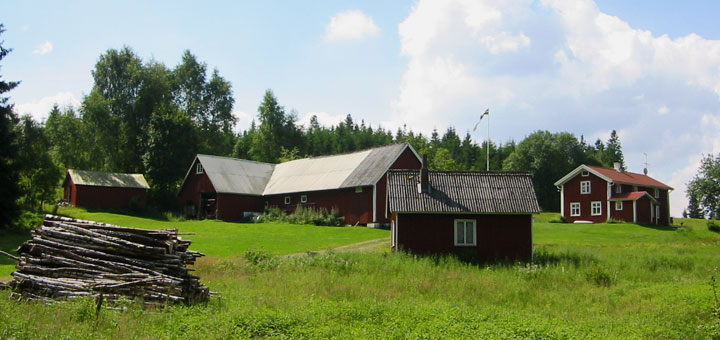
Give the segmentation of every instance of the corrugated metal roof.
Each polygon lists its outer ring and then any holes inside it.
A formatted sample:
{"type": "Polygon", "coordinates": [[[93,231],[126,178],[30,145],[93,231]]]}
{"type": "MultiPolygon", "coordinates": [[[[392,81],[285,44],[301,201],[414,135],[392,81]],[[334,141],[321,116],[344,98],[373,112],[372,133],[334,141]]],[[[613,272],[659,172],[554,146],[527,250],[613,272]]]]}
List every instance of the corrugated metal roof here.
{"type": "Polygon", "coordinates": [[[324,190],[361,186],[374,185],[408,144],[402,143],[344,154],[308,158],[290,161],[276,165],[273,173],[263,193],[265,195],[324,190]]]}
{"type": "Polygon", "coordinates": [[[248,194],[253,195],[262,195],[265,188],[273,172],[275,165],[271,164],[239,159],[198,154],[197,158],[203,166],[204,171],[207,175],[218,193],[248,194]]]}
{"type": "Polygon", "coordinates": [[[621,172],[614,169],[605,168],[596,166],[588,166],[587,167],[592,169],[613,180],[613,182],[627,184],[642,186],[654,187],[673,190],[671,187],[649,176],[642,174],[625,171],[621,172]]]}
{"type": "Polygon", "coordinates": [[[135,188],[149,189],[149,185],[142,174],[115,173],[94,171],[68,169],[68,173],[70,177],[75,185],[101,186],[106,187],[135,188]]]}
{"type": "Polygon", "coordinates": [[[390,211],[395,212],[458,212],[481,213],[539,213],[541,210],[537,200],[530,174],[524,173],[449,172],[439,171],[429,171],[429,179],[432,189],[430,193],[418,193],[418,186],[420,182],[420,170],[389,170],[388,175],[388,183],[389,189],[388,196],[390,211]]]}

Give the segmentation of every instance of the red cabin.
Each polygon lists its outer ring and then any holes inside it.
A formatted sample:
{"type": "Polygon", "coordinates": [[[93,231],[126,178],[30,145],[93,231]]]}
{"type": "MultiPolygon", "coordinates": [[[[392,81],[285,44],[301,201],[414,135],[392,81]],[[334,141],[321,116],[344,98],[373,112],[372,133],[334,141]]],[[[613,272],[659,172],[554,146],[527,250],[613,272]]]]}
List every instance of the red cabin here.
{"type": "Polygon", "coordinates": [[[64,188],[64,199],[71,204],[75,206],[87,208],[124,209],[128,208],[131,200],[135,199],[141,204],[145,204],[149,187],[147,182],[142,174],[114,173],[68,169],[63,186],[64,188]]]}
{"type": "Polygon", "coordinates": [[[261,213],[266,206],[274,206],[291,213],[299,206],[317,209],[338,210],[348,224],[360,224],[377,227],[389,225],[390,219],[385,216],[386,200],[386,174],[389,169],[419,169],[421,165],[420,158],[409,143],[401,143],[349,153],[300,159],[277,164],[271,164],[224,157],[198,155],[188,171],[179,195],[189,217],[213,217],[227,221],[233,221],[254,213],[261,213]]]}
{"type": "Polygon", "coordinates": [[[461,172],[429,171],[424,168],[420,170],[392,170],[388,173],[389,211],[392,217],[391,230],[391,243],[393,248],[420,254],[445,254],[472,255],[483,261],[503,260],[514,261],[531,261],[533,248],[532,237],[532,214],[541,212],[534,190],[531,175],[526,173],[461,172]]]}
{"type": "Polygon", "coordinates": [[[669,192],[674,189],[650,176],[625,171],[620,167],[620,163],[615,163],[615,170],[596,166],[581,165],[555,183],[560,191],[561,199],[560,212],[570,222],[588,222],[599,223],[613,219],[636,223],[647,223],[670,226],[669,192]]]}

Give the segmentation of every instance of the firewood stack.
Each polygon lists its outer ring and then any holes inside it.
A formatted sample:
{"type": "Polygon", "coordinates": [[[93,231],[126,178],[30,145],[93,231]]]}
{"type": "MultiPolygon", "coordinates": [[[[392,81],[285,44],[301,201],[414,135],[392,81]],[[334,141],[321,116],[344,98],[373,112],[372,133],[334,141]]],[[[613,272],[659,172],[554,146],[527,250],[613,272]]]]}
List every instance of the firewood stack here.
{"type": "Polygon", "coordinates": [[[32,232],[32,239],[19,246],[17,271],[12,273],[13,279],[9,284],[21,298],[44,300],[61,299],[89,296],[112,301],[122,297],[139,300],[148,305],[160,305],[179,302],[189,304],[207,300],[210,295],[209,289],[200,282],[198,277],[190,274],[193,269],[186,267],[205,254],[187,249],[192,241],[182,239],[176,229],[148,230],[123,227],[90,221],[46,215],[43,224],[32,232]]]}

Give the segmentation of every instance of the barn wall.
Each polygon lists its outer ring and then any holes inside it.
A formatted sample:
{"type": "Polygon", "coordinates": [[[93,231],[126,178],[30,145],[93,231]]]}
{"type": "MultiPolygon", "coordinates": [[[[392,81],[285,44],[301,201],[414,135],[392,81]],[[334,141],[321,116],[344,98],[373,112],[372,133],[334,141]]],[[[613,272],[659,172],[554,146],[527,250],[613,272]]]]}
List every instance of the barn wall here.
{"type": "Polygon", "coordinates": [[[651,200],[646,196],[644,196],[636,201],[637,213],[637,223],[651,223],[651,200]]]}
{"type": "Polygon", "coordinates": [[[216,206],[218,218],[224,221],[237,221],[243,218],[244,212],[263,212],[264,208],[264,199],[260,196],[233,194],[217,194],[217,204],[216,206]]]}
{"type": "Polygon", "coordinates": [[[196,159],[192,165],[190,174],[187,177],[178,195],[181,206],[185,206],[189,200],[196,205],[200,205],[200,194],[206,192],[215,192],[215,189],[206,173],[198,174],[195,173],[196,165],[199,161],[196,159]]]}
{"type": "MultiPolygon", "coordinates": [[[[386,216],[387,202],[387,173],[385,173],[377,183],[376,186],[376,200],[377,218],[376,223],[390,223],[389,213],[387,218],[386,216]]],[[[420,169],[422,165],[421,160],[419,160],[408,146],[398,158],[390,167],[390,169],[420,169]]]]}
{"type": "Polygon", "coordinates": [[[607,219],[607,182],[599,177],[591,173],[587,177],[583,177],[580,172],[576,176],[564,184],[563,192],[565,201],[563,205],[564,215],[569,222],[573,222],[578,220],[591,221],[598,223],[605,222],[607,219]],[[602,214],[598,216],[591,216],[591,201],[600,201],[602,208],[602,214]],[[580,216],[570,216],[570,203],[579,202],[581,206],[581,212],[580,216]],[[587,180],[591,181],[591,190],[590,194],[580,194],[580,183],[587,180]]]}
{"type": "Polygon", "coordinates": [[[73,199],[75,206],[89,208],[124,209],[128,209],[128,203],[131,197],[138,197],[143,204],[147,199],[147,190],[138,188],[126,188],[106,187],[79,185],[75,185],[75,190],[73,190],[73,199]]]}
{"type": "Polygon", "coordinates": [[[77,190],[69,174],[66,174],[66,178],[64,182],[64,199],[74,206],[77,206],[77,199],[76,201],[77,194],[77,190]]]}
{"type": "Polygon", "coordinates": [[[306,192],[265,196],[265,200],[269,206],[277,207],[289,213],[294,211],[299,204],[306,207],[330,210],[334,208],[338,209],[341,215],[345,216],[345,223],[353,225],[357,223],[362,224],[372,223],[372,203],[373,186],[364,186],[362,193],[356,193],[354,187],[341,189],[306,192]],[[301,204],[300,201],[302,195],[307,195],[307,203],[301,204]],[[289,195],[291,199],[290,204],[284,204],[284,198],[289,195]]]}
{"type": "Polygon", "coordinates": [[[477,254],[480,260],[486,261],[497,260],[530,261],[532,257],[532,222],[531,215],[484,215],[462,214],[407,214],[399,213],[397,217],[397,227],[398,248],[419,254],[460,254],[469,251],[477,254]],[[472,219],[476,220],[477,247],[454,247],[454,219],[472,219]]]}

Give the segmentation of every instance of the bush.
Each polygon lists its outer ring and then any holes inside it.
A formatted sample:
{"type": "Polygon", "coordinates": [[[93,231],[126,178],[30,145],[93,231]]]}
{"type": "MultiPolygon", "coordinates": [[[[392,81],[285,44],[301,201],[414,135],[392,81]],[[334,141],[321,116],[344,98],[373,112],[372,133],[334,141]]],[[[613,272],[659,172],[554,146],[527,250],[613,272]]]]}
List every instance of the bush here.
{"type": "Polygon", "coordinates": [[[139,214],[145,212],[145,204],[141,198],[137,196],[132,196],[128,201],[128,210],[133,213],[139,214]]]}
{"type": "Polygon", "coordinates": [[[26,230],[31,230],[41,225],[43,221],[44,215],[27,211],[23,211],[14,223],[14,227],[17,229],[26,230]]]}
{"type": "Polygon", "coordinates": [[[610,218],[607,222],[609,224],[613,224],[626,223],[625,221],[614,218],[610,218]]]}
{"type": "Polygon", "coordinates": [[[598,265],[593,265],[586,273],[586,277],[587,281],[591,282],[599,286],[604,287],[608,287],[612,285],[615,281],[615,275],[602,266],[598,265]]]}
{"type": "Polygon", "coordinates": [[[265,212],[256,219],[257,222],[284,222],[294,224],[313,224],[319,226],[340,226],[344,225],[344,219],[337,209],[333,209],[329,212],[324,209],[320,209],[308,208],[298,205],[294,213],[288,214],[276,207],[270,207],[266,208],[265,212]]]}
{"type": "Polygon", "coordinates": [[[708,231],[709,230],[715,232],[720,232],[720,225],[717,220],[711,220],[707,222],[708,231]]]}
{"type": "Polygon", "coordinates": [[[568,223],[567,219],[563,216],[558,216],[560,217],[552,219],[548,222],[551,223],[568,223]]]}

